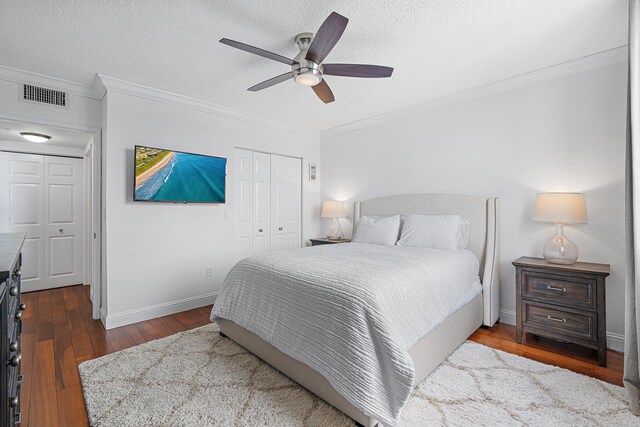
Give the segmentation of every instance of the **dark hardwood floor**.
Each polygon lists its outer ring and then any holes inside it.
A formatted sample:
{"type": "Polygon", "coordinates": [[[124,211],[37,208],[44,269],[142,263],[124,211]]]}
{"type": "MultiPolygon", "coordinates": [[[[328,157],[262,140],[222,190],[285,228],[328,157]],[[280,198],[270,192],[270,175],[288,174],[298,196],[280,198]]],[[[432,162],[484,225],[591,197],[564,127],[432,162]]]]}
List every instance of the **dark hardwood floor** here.
{"type": "Polygon", "coordinates": [[[87,417],[77,365],[84,361],[209,323],[210,306],[159,318],[105,331],[100,321],[92,320],[88,288],[83,286],[69,287],[23,294],[23,300],[28,306],[23,316],[22,355],[23,370],[25,379],[22,387],[21,402],[22,426],[33,427],[55,426],[66,427],[88,425],[87,417]]]}
{"type": "MultiPolygon", "coordinates": [[[[210,306],[200,308],[106,331],[100,321],[91,319],[91,306],[87,287],[75,286],[23,294],[23,301],[28,305],[23,317],[22,347],[24,380],[21,399],[22,427],[62,426],[67,427],[88,425],[77,365],[83,361],[209,323],[210,306]]],[[[622,354],[608,351],[608,368],[599,367],[590,353],[573,346],[554,343],[543,339],[530,338],[523,344],[515,343],[515,327],[499,324],[492,328],[481,328],[469,339],[489,346],[526,357],[562,367],[616,384],[622,385],[622,354]]]]}

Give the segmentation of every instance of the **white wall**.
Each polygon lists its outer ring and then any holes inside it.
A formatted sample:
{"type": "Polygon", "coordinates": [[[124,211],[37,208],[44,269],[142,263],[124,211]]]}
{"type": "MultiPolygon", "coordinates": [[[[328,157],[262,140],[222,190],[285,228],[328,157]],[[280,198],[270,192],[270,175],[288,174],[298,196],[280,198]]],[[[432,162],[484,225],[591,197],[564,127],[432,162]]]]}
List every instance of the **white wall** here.
{"type": "Polygon", "coordinates": [[[50,145],[27,142],[28,141],[21,142],[4,140],[0,140],[0,151],[5,151],[29,153],[37,154],[66,156],[83,157],[86,150],[85,148],[65,147],[67,146],[50,145]]]}
{"type": "MultiPolygon", "coordinates": [[[[626,102],[626,63],[611,66],[432,110],[419,115],[402,118],[345,133],[322,137],[322,199],[347,200],[350,207],[354,200],[395,194],[428,192],[496,196],[501,199],[501,244],[500,271],[503,320],[512,321],[515,308],[515,281],[512,261],[523,255],[540,256],[543,244],[553,233],[552,225],[530,221],[536,193],[550,191],[573,191],[586,193],[588,207],[589,225],[566,227],[566,233],[580,248],[580,260],[611,264],[612,273],[607,282],[607,329],[615,340],[624,330],[624,169],[626,102]]],[[[343,221],[344,229],[350,234],[350,221],[343,221]]],[[[619,348],[620,340],[611,345],[619,348]]]]}
{"type": "Polygon", "coordinates": [[[210,303],[229,269],[238,259],[234,251],[234,219],[224,219],[225,206],[213,204],[179,204],[132,202],[134,145],[138,144],[227,157],[227,201],[233,201],[233,146],[294,156],[303,157],[303,238],[317,236],[319,232],[320,181],[308,182],[307,173],[309,162],[320,164],[320,143],[318,134],[287,129],[228,117],[108,89],[104,104],[103,138],[105,147],[107,294],[106,324],[110,327],[210,303]],[[214,277],[205,277],[205,266],[214,266],[214,277]]]}

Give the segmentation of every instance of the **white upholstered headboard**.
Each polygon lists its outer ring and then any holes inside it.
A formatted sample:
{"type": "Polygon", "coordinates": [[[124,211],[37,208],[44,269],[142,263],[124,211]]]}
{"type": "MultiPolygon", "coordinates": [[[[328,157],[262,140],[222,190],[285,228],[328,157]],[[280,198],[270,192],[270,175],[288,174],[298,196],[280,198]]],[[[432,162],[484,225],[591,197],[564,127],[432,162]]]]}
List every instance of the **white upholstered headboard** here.
{"type": "Polygon", "coordinates": [[[435,215],[458,214],[470,222],[470,235],[468,249],[474,252],[480,261],[480,269],[479,273],[483,288],[484,312],[484,325],[491,326],[498,320],[500,311],[500,295],[498,271],[498,252],[499,246],[498,235],[499,213],[499,202],[497,198],[448,194],[409,194],[405,195],[390,196],[355,202],[354,211],[354,230],[361,215],[373,216],[380,215],[413,214],[435,215]]]}

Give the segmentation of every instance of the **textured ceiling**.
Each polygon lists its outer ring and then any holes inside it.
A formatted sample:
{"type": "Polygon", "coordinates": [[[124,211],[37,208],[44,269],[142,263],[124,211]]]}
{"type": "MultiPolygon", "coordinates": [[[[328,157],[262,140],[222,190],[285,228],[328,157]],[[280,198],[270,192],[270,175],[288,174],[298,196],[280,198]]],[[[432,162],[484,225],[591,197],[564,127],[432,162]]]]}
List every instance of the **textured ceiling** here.
{"type": "Polygon", "coordinates": [[[12,121],[0,120],[0,140],[6,141],[27,142],[20,134],[20,132],[33,132],[48,135],[52,137],[50,140],[40,144],[47,145],[80,148],[85,148],[91,140],[93,135],[89,133],[45,125],[16,122],[12,121]]]}
{"type": "Polygon", "coordinates": [[[44,1],[32,0],[1,0],[0,5],[0,64],[89,84],[98,73],[208,101],[232,108],[315,129],[324,129],[398,109],[623,45],[627,42],[627,0],[453,0],[393,1],[361,0],[342,1],[168,0],[121,1],[73,0],[44,1]],[[257,93],[245,91],[251,85],[288,71],[286,65],[249,54],[218,43],[219,38],[226,37],[292,57],[297,53],[292,37],[301,32],[315,31],[332,10],[350,18],[346,31],[325,62],[372,63],[396,67],[391,79],[359,79],[328,76],[327,81],[335,93],[336,103],[325,105],[317,99],[312,90],[289,81],[257,93]]]}

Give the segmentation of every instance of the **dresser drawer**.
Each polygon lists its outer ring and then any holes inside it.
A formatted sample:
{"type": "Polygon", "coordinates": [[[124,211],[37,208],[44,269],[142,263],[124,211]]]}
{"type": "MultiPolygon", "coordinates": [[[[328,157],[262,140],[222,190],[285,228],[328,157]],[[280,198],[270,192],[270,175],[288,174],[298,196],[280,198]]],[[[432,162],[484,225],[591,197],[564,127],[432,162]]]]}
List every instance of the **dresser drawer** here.
{"type": "Polygon", "coordinates": [[[596,309],[596,298],[595,293],[596,285],[596,281],[592,279],[582,279],[574,277],[564,279],[556,275],[540,273],[525,272],[522,289],[522,297],[524,298],[572,307],[582,307],[596,309]]]}
{"type": "Polygon", "coordinates": [[[584,311],[579,311],[523,300],[522,303],[522,322],[525,329],[538,334],[552,338],[571,337],[586,341],[596,342],[597,338],[597,313],[584,311]]]}

